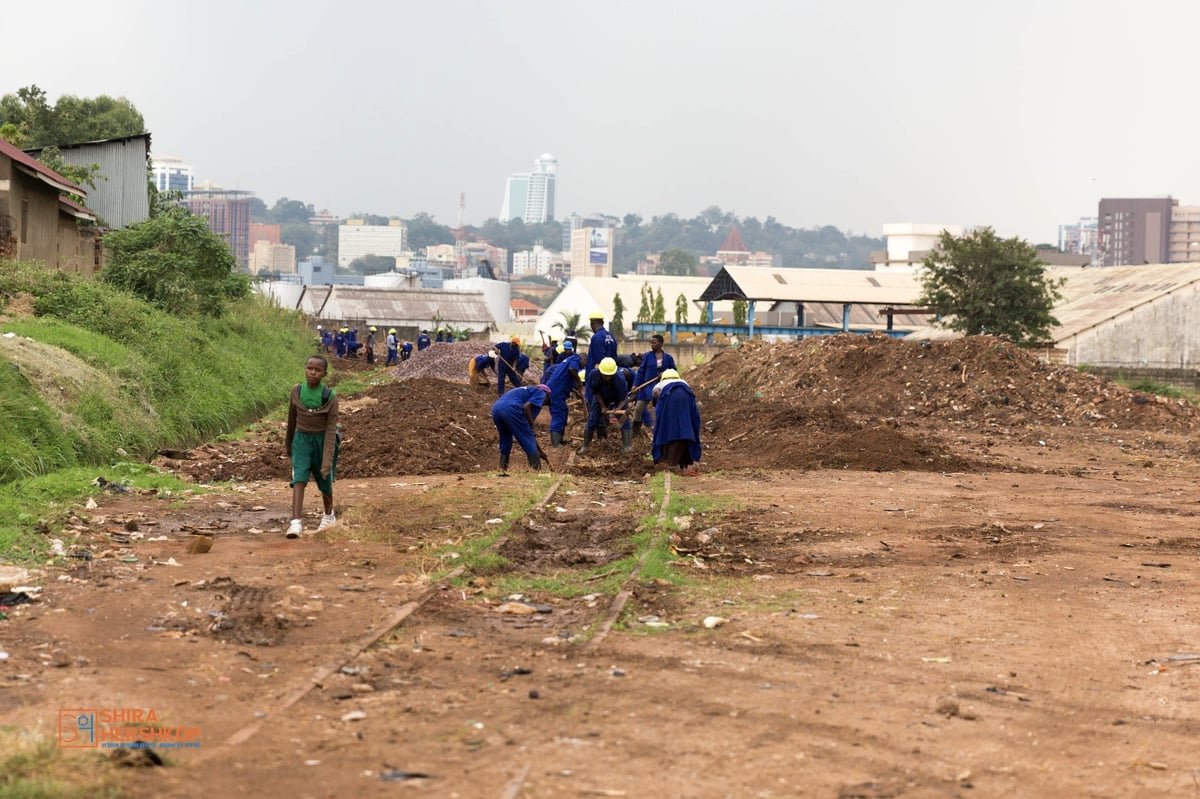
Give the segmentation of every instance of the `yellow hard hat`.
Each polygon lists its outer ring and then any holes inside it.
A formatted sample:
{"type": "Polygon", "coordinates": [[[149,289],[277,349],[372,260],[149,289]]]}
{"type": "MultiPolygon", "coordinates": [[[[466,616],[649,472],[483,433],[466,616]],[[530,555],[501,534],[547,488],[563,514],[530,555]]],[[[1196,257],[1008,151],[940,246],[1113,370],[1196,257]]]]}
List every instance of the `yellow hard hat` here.
{"type": "Polygon", "coordinates": [[[370,332],[376,332],[377,330],[378,329],[374,326],[370,326],[369,329],[370,332]]]}
{"type": "Polygon", "coordinates": [[[598,367],[601,374],[609,376],[614,375],[617,371],[617,363],[612,357],[606,357],[599,362],[598,367]]]}
{"type": "Polygon", "coordinates": [[[388,334],[396,334],[396,332],[397,332],[395,328],[390,328],[388,332],[390,333],[388,334]]]}
{"type": "Polygon", "coordinates": [[[588,317],[589,320],[599,320],[603,321],[605,318],[605,314],[599,310],[595,310],[590,313],[588,317]]]}
{"type": "Polygon", "coordinates": [[[566,350],[564,348],[562,344],[560,344],[555,348],[555,352],[558,354],[564,354],[566,350]]]}
{"type": "Polygon", "coordinates": [[[662,372],[661,377],[663,379],[680,379],[680,373],[675,369],[669,368],[662,372]]]}
{"type": "Polygon", "coordinates": [[[580,369],[577,373],[578,378],[582,382],[586,381],[586,369],[580,369]]]}

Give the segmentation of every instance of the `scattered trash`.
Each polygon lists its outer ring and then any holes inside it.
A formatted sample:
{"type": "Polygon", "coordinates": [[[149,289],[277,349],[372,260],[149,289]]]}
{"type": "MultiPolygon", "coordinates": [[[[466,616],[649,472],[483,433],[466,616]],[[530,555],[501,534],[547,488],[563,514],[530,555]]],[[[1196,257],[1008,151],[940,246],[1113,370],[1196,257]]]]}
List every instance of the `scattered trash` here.
{"type": "Polygon", "coordinates": [[[85,508],[89,510],[94,510],[99,508],[99,506],[93,498],[89,497],[85,503],[85,508]]]}
{"type": "Polygon", "coordinates": [[[950,663],[951,659],[948,657],[922,657],[921,660],[926,663],[950,663]]]}
{"type": "Polygon", "coordinates": [[[517,615],[532,615],[538,612],[537,608],[532,605],[522,602],[506,602],[496,607],[496,612],[504,614],[517,615]]]}
{"type": "Polygon", "coordinates": [[[1161,568],[1170,568],[1172,564],[1165,562],[1142,562],[1141,565],[1146,567],[1161,568]]]}
{"type": "Polygon", "coordinates": [[[366,712],[361,710],[353,710],[341,716],[341,721],[346,722],[351,722],[363,720],[368,717],[367,716],[366,712]]]}
{"type": "Polygon", "coordinates": [[[30,574],[27,569],[11,565],[0,565],[0,591],[9,591],[18,586],[30,582],[30,574]]]}
{"type": "Polygon", "coordinates": [[[529,675],[533,673],[531,669],[523,667],[514,667],[516,668],[500,670],[500,680],[505,681],[513,676],[522,675],[529,675]]]}
{"type": "Polygon", "coordinates": [[[390,768],[381,772],[379,776],[382,782],[398,782],[416,779],[429,779],[432,775],[421,772],[409,772],[398,769],[390,768]]]}
{"type": "Polygon", "coordinates": [[[826,577],[833,576],[833,572],[827,571],[809,571],[804,573],[806,576],[815,577],[826,577]]]}
{"type": "Polygon", "coordinates": [[[728,623],[728,619],[723,617],[715,616],[708,616],[703,621],[703,626],[708,629],[713,629],[728,623]]]}
{"type": "Polygon", "coordinates": [[[0,608],[9,608],[33,602],[33,598],[25,591],[14,591],[10,592],[0,593],[0,608]]]}
{"type": "Polygon", "coordinates": [[[495,525],[503,523],[503,518],[496,517],[486,520],[485,524],[490,525],[495,525]]]}

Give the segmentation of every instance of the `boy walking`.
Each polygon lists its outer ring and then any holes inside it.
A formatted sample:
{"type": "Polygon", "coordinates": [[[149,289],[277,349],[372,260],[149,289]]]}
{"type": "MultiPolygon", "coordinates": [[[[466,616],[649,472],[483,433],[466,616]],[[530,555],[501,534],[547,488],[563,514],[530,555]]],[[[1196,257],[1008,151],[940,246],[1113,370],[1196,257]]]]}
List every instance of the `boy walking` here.
{"type": "Polygon", "coordinates": [[[322,496],[323,514],[318,530],[326,529],[336,523],[332,492],[338,453],[337,427],[338,419],[338,400],[335,392],[322,384],[328,369],[326,357],[314,354],[307,359],[305,367],[305,382],[294,387],[289,402],[286,438],[286,451],[291,460],[292,518],[286,534],[288,538],[298,538],[303,532],[302,514],[306,486],[311,474],[322,496]]]}

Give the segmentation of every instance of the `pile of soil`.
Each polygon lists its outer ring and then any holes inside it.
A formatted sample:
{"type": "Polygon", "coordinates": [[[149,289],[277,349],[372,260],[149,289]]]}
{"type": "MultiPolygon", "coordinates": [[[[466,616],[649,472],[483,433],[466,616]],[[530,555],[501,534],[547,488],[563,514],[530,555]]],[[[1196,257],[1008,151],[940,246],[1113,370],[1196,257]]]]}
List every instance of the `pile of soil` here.
{"type": "Polygon", "coordinates": [[[774,343],[754,342],[724,353],[686,375],[698,398],[707,433],[705,461],[725,466],[762,466],[786,468],[829,467],[880,470],[970,471],[988,468],[981,459],[944,440],[945,434],[983,433],[1003,435],[1034,426],[1071,427],[1088,429],[1190,432],[1197,424],[1197,410],[1186,402],[1144,394],[1067,366],[1041,362],[1035,355],[1004,340],[983,336],[933,342],[910,342],[879,335],[846,335],[774,343]]]}
{"type": "MultiPolygon", "coordinates": [[[[883,336],[840,335],[771,344],[756,342],[724,352],[686,375],[700,403],[704,468],[841,468],[861,470],[974,471],[1019,468],[988,453],[993,440],[1037,438],[1045,428],[1113,434],[1117,431],[1191,432],[1197,425],[1197,411],[1190,404],[1138,392],[1066,366],[1045,363],[1010,342],[990,337],[971,337],[939,342],[907,342],[883,336]]],[[[496,389],[482,391],[466,386],[466,361],[481,349],[478,342],[436,344],[389,372],[403,379],[342,398],[343,443],[338,468],[339,479],[405,474],[418,475],[488,471],[497,468],[496,430],[489,415],[496,389]],[[421,375],[446,374],[449,380],[421,375]]],[[[198,481],[289,479],[283,442],[284,426],[280,421],[252,438],[197,448],[185,458],[160,459],[158,464],[198,481]]],[[[620,438],[594,444],[594,453],[576,460],[575,473],[638,478],[647,471],[648,436],[638,439],[633,455],[620,455],[620,438]]],[[[575,405],[567,431],[568,440],[581,437],[583,415],[575,405]]],[[[336,369],[356,370],[358,362],[338,362],[336,369]]],[[[545,413],[538,428],[545,445],[545,413]]]]}
{"type": "MultiPolygon", "coordinates": [[[[468,366],[471,359],[492,349],[492,343],[477,341],[455,342],[435,343],[423,351],[414,351],[410,358],[390,370],[391,375],[402,380],[417,378],[436,378],[444,380],[467,381],[468,366]]],[[[541,379],[541,352],[533,353],[526,351],[530,356],[530,365],[525,375],[526,384],[536,384],[541,379]]],[[[488,370],[488,376],[494,387],[496,375],[488,370]]]]}

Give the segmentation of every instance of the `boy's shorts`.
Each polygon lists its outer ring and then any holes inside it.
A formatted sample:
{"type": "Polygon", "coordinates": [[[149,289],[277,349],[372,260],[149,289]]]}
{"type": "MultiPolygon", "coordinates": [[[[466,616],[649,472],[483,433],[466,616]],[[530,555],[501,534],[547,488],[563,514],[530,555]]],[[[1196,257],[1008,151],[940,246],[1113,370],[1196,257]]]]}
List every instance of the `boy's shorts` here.
{"type": "Polygon", "coordinates": [[[328,479],[322,478],[320,474],[323,456],[325,434],[321,433],[308,433],[297,430],[292,441],[292,477],[290,485],[301,483],[307,483],[311,474],[321,494],[331,495],[340,446],[335,441],[335,449],[332,461],[332,465],[328,479]]]}

